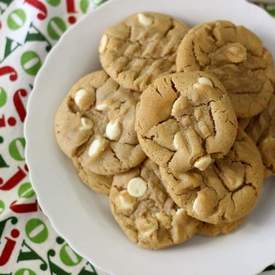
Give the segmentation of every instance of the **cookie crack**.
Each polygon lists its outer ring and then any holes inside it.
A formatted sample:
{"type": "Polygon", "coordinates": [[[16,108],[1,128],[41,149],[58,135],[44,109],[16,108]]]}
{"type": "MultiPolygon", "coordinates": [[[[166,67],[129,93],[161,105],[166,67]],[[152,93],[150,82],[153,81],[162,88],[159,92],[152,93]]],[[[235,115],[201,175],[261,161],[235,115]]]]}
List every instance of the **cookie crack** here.
{"type": "Polygon", "coordinates": [[[228,193],[231,193],[232,192],[227,186],[222,176],[220,175],[223,174],[222,170],[220,168],[217,164],[218,163],[214,163],[213,165],[215,173],[217,177],[220,181],[228,193]]]}
{"type": "Polygon", "coordinates": [[[114,158],[118,160],[120,162],[122,162],[121,158],[120,160],[119,158],[114,150],[111,145],[110,143],[110,147],[109,145],[110,150],[112,153],[114,158]]]}
{"type": "Polygon", "coordinates": [[[145,140],[149,140],[153,142],[159,146],[165,149],[171,153],[175,154],[173,153],[176,153],[172,150],[163,145],[159,144],[154,138],[156,137],[155,135],[149,136],[151,137],[143,136],[142,134],[142,136],[145,140]]]}
{"type": "Polygon", "coordinates": [[[163,33],[162,37],[165,38],[166,38],[171,30],[175,29],[175,27],[174,20],[171,18],[169,18],[170,22],[170,26],[169,27],[166,31],[166,32],[163,33]]]}
{"type": "Polygon", "coordinates": [[[171,87],[173,91],[177,96],[178,94],[179,93],[177,87],[176,89],[176,85],[175,82],[171,79],[170,81],[171,87]]]}
{"type": "Polygon", "coordinates": [[[214,119],[213,112],[211,106],[210,106],[212,102],[217,102],[215,101],[211,101],[207,104],[209,116],[213,124],[213,128],[214,136],[218,135],[217,134],[216,124],[214,119]]]}

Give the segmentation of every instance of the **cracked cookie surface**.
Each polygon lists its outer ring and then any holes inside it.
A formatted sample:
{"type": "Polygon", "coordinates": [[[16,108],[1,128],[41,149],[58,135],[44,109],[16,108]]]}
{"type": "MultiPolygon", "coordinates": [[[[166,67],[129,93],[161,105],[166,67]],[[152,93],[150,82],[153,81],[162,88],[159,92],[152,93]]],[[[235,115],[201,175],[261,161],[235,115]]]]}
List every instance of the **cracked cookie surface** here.
{"type": "Polygon", "coordinates": [[[115,175],[110,192],[109,200],[111,209],[114,217],[122,229],[129,239],[144,248],[157,249],[182,243],[189,239],[195,234],[200,223],[199,221],[188,216],[184,210],[176,206],[165,190],[160,179],[158,166],[150,160],[146,160],[140,167],[131,170],[123,174],[115,175]]]}
{"type": "Polygon", "coordinates": [[[186,25],[167,15],[156,13],[146,12],[132,15],[121,22],[107,29],[103,35],[99,47],[99,53],[102,66],[107,73],[122,86],[128,88],[141,92],[150,84],[153,79],[165,73],[170,73],[176,71],[175,61],[177,48],[188,29],[186,25]]]}
{"type": "Polygon", "coordinates": [[[160,168],[160,173],[167,191],[178,206],[186,210],[189,215],[202,221],[213,224],[228,223],[238,220],[245,216],[253,209],[255,205],[262,186],[264,171],[260,153],[255,144],[244,131],[239,130],[235,143],[228,154],[222,159],[217,160],[204,171],[199,171],[198,169],[194,169],[188,172],[175,177],[167,168],[160,168]]]}
{"type": "Polygon", "coordinates": [[[267,108],[263,112],[256,116],[250,119],[246,124],[244,128],[247,133],[254,141],[257,145],[260,151],[262,156],[263,162],[267,170],[267,174],[275,174],[275,96],[274,94],[269,102],[267,108]]]}
{"type": "Polygon", "coordinates": [[[154,81],[143,93],[137,109],[136,125],[136,129],[140,143],[146,155],[160,166],[165,167],[175,176],[179,175],[195,167],[201,170],[205,170],[216,158],[220,158],[227,154],[234,142],[237,132],[237,119],[229,98],[220,82],[213,75],[203,72],[188,72],[186,73],[177,73],[161,77],[154,81]]]}
{"type": "Polygon", "coordinates": [[[139,94],[123,88],[113,80],[103,71],[97,71],[85,76],[76,83],[71,89],[57,112],[55,120],[55,129],[57,141],[59,145],[66,155],[73,159],[88,173],[93,173],[101,175],[109,176],[126,171],[136,166],[144,160],[145,156],[138,142],[134,127],[135,121],[136,105],[139,99],[139,94]]]}
{"type": "Polygon", "coordinates": [[[264,48],[260,39],[253,33],[244,27],[235,25],[228,21],[214,21],[197,26],[188,32],[182,41],[179,47],[176,61],[177,71],[193,71],[200,70],[213,73],[222,82],[230,97],[238,117],[251,117],[263,111],[267,104],[273,92],[272,82],[274,82],[274,72],[272,58],[271,54],[264,48]]]}

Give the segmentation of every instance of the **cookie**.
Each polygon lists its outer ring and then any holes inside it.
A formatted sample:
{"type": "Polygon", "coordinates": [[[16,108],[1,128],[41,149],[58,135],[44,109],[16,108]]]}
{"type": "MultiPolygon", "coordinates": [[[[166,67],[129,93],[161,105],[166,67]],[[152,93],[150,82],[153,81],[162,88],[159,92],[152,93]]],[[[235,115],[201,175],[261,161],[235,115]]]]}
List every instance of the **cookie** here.
{"type": "Polygon", "coordinates": [[[134,128],[135,122],[136,105],[139,99],[139,94],[127,89],[123,88],[113,80],[103,71],[97,71],[85,76],[81,79],[72,87],[57,113],[55,121],[55,129],[58,144],[69,157],[77,158],[80,164],[85,170],[96,174],[109,176],[126,171],[140,164],[146,158],[138,142],[134,128]]]}
{"type": "Polygon", "coordinates": [[[202,24],[190,30],[183,39],[179,47],[176,61],[177,71],[195,71],[200,70],[213,73],[222,83],[229,94],[238,118],[253,117],[265,109],[273,91],[272,83],[274,82],[275,76],[273,67],[272,56],[263,46],[262,42],[254,33],[242,26],[237,26],[228,21],[219,21],[221,20],[202,24]]]}
{"type": "Polygon", "coordinates": [[[222,159],[218,159],[203,172],[198,169],[194,169],[186,173],[176,176],[169,172],[167,168],[160,168],[161,177],[168,193],[178,206],[186,210],[188,215],[205,222],[213,224],[228,223],[238,220],[247,215],[254,207],[261,190],[264,173],[264,170],[261,158],[260,153],[255,144],[244,131],[239,130],[235,143],[228,154],[222,159]]]}
{"type": "Polygon", "coordinates": [[[207,223],[201,223],[201,225],[199,227],[198,234],[201,235],[206,236],[213,237],[221,235],[225,235],[230,233],[237,229],[244,221],[241,219],[230,223],[228,223],[215,225],[207,223]]]}
{"type": "Polygon", "coordinates": [[[73,163],[78,174],[78,175],[82,182],[95,192],[103,194],[108,196],[111,186],[113,178],[113,176],[105,176],[96,174],[82,167],[78,160],[78,158],[73,158],[73,163]]]}
{"type": "Polygon", "coordinates": [[[275,174],[275,96],[274,94],[269,102],[268,106],[263,112],[256,116],[250,119],[248,123],[244,129],[257,145],[261,153],[262,158],[265,166],[267,170],[267,175],[271,174],[275,174]]]}
{"type": "Polygon", "coordinates": [[[153,249],[157,249],[182,243],[191,238],[197,231],[198,226],[200,222],[188,216],[184,210],[177,207],[165,190],[160,179],[158,166],[150,160],[146,160],[140,167],[119,175],[115,175],[110,192],[109,200],[112,213],[115,219],[129,239],[143,248],[153,249]]]}
{"type": "Polygon", "coordinates": [[[183,23],[167,15],[149,12],[133,14],[121,22],[107,29],[104,33],[100,42],[99,49],[99,55],[102,66],[107,73],[122,86],[140,92],[144,90],[151,82],[155,78],[163,74],[176,71],[175,61],[177,48],[188,29],[183,23]]]}
{"type": "Polygon", "coordinates": [[[186,73],[177,73],[161,77],[154,81],[143,93],[137,110],[136,129],[140,143],[146,155],[160,166],[165,167],[174,175],[178,176],[194,167],[204,171],[216,158],[220,158],[227,154],[234,142],[237,132],[237,119],[229,98],[220,82],[213,76],[204,72],[188,72],[186,73]]]}

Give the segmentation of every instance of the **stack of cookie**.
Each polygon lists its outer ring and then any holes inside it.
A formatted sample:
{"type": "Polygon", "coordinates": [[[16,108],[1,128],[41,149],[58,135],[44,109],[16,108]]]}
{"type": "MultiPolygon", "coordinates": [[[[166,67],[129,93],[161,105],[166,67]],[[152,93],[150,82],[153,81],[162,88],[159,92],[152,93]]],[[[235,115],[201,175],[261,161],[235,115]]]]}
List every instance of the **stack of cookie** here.
{"type": "Polygon", "coordinates": [[[273,92],[274,73],[271,54],[264,48],[259,38],[246,28],[227,21],[217,21],[202,24],[190,29],[183,23],[167,15],[148,12],[133,15],[105,31],[99,44],[99,56],[103,70],[90,73],[79,80],[71,89],[59,108],[55,118],[55,131],[58,144],[62,150],[72,161],[82,181],[95,191],[108,195],[113,216],[129,239],[145,248],[157,249],[182,243],[197,234],[212,236],[228,233],[239,226],[254,207],[261,191],[264,177],[275,173],[275,99],[273,92]]]}

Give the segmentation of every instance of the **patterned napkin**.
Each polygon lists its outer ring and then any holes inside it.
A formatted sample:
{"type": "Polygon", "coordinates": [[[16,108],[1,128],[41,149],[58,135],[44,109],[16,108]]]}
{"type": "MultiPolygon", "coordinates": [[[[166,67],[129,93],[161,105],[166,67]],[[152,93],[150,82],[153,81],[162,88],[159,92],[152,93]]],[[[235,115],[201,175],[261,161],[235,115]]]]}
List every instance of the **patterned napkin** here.
{"type": "Polygon", "coordinates": [[[23,134],[23,124],[26,114],[26,101],[31,91],[34,79],[48,53],[64,32],[81,17],[104,1],[74,0],[0,0],[0,143],[0,274],[29,275],[52,274],[65,275],[69,274],[88,275],[100,274],[92,265],[73,251],[64,240],[55,233],[48,220],[39,208],[29,177],[24,155],[25,141],[23,134]]]}
{"type": "MultiPolygon", "coordinates": [[[[39,208],[29,177],[24,155],[25,141],[23,134],[23,124],[26,114],[26,101],[32,89],[35,77],[48,53],[64,32],[90,10],[101,4],[103,0],[5,0],[0,0],[0,275],[21,275],[50,274],[65,275],[69,274],[80,275],[87,275],[104,274],[94,268],[92,264],[88,262],[72,250],[64,240],[54,232],[48,220],[39,208]]],[[[275,15],[275,5],[264,5],[270,14],[275,15]]],[[[268,270],[275,270],[275,266],[269,266],[268,270]]]]}

